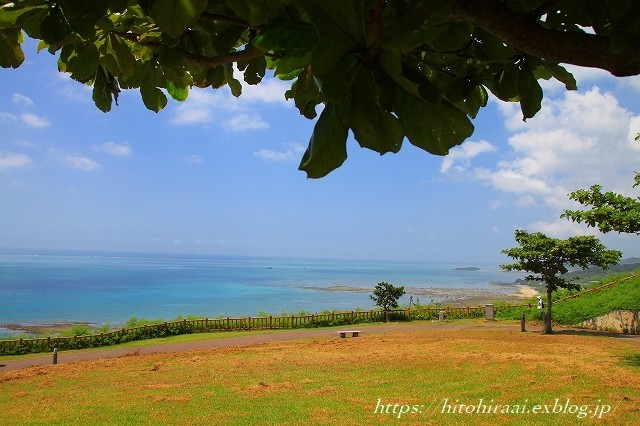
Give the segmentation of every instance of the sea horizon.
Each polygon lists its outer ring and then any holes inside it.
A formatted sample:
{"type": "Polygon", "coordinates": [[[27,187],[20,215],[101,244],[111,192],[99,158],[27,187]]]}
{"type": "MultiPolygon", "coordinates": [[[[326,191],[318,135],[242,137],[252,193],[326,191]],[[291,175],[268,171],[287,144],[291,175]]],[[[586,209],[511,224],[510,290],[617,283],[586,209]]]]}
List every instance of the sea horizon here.
{"type": "Polygon", "coordinates": [[[80,322],[117,325],[133,317],[168,320],[179,316],[224,317],[257,316],[259,312],[277,315],[283,312],[320,312],[324,310],[374,309],[374,305],[369,296],[377,283],[383,281],[410,289],[400,302],[425,304],[447,301],[446,289],[467,292],[507,293],[505,288],[494,283],[511,283],[524,277],[524,273],[504,272],[497,264],[477,263],[435,263],[408,261],[325,259],[311,258],[97,251],[90,250],[0,249],[0,325],[17,324],[29,325],[80,322]]]}

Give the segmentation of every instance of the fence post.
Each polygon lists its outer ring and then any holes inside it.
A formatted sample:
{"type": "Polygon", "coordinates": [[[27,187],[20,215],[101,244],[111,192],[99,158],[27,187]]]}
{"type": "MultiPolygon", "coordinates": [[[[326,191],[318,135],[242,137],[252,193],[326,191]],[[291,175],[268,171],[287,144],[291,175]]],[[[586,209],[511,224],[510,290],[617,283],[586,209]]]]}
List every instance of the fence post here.
{"type": "Polygon", "coordinates": [[[53,365],[57,364],[58,353],[58,349],[56,348],[53,349],[53,354],[52,363],[53,365]]]}
{"type": "Polygon", "coordinates": [[[250,331],[251,329],[251,318],[249,315],[247,322],[247,331],[250,331]]]}
{"type": "Polygon", "coordinates": [[[492,304],[486,304],[485,307],[485,321],[493,321],[494,319],[494,305],[492,304]]]}
{"type": "Polygon", "coordinates": [[[521,332],[525,332],[526,331],[525,326],[525,313],[523,313],[521,319],[521,332]]]}
{"type": "Polygon", "coordinates": [[[292,329],[295,328],[294,323],[294,317],[292,314],[291,319],[291,327],[292,329]]]}

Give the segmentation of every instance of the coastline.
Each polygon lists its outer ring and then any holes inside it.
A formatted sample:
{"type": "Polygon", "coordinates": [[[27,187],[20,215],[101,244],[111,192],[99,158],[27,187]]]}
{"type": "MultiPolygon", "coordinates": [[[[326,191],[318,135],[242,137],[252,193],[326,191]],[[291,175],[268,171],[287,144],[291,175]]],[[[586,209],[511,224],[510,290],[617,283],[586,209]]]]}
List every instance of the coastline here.
{"type": "MultiPolygon", "coordinates": [[[[454,307],[467,306],[478,306],[499,301],[519,303],[526,299],[534,297],[539,293],[534,288],[526,285],[513,283],[492,283],[493,285],[502,289],[466,289],[437,287],[429,288],[422,288],[406,287],[406,296],[411,296],[431,298],[436,298],[442,300],[442,305],[454,307]]],[[[17,334],[26,333],[35,335],[56,334],[79,325],[96,326],[89,322],[70,321],[70,322],[59,321],[54,323],[18,323],[0,324],[1,329],[9,330],[17,334]]],[[[311,286],[304,286],[303,289],[331,292],[348,292],[371,293],[371,288],[340,285],[327,287],[311,286]]]]}
{"type": "MultiPolygon", "coordinates": [[[[532,287],[524,284],[508,283],[493,283],[489,284],[505,290],[491,289],[468,289],[435,287],[425,288],[405,287],[406,296],[426,297],[441,300],[443,304],[447,304],[451,306],[461,306],[482,305],[495,302],[496,300],[511,302],[520,302],[524,299],[535,297],[539,292],[532,287]]],[[[369,293],[373,292],[371,288],[340,285],[326,287],[314,286],[304,286],[305,289],[332,292],[346,292],[369,293]]]]}

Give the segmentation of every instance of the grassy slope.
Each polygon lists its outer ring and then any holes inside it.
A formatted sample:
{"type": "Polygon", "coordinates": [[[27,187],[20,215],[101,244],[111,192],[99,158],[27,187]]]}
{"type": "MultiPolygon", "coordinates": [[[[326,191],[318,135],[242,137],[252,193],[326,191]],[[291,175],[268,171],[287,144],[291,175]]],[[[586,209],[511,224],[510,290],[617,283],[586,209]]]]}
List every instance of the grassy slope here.
{"type": "MultiPolygon", "coordinates": [[[[553,322],[570,325],[619,309],[640,309],[640,278],[636,278],[612,286],[608,288],[556,303],[552,307],[553,322]]],[[[541,315],[535,307],[537,303],[535,298],[529,301],[533,307],[529,308],[501,309],[498,305],[497,314],[498,318],[513,319],[518,319],[524,312],[527,318],[536,319],[541,315]]],[[[619,274],[602,277],[599,281],[586,289],[597,287],[633,274],[619,274]]],[[[580,292],[562,290],[554,294],[553,300],[557,300],[580,292]]],[[[634,273],[640,273],[637,269],[634,273]]]]}

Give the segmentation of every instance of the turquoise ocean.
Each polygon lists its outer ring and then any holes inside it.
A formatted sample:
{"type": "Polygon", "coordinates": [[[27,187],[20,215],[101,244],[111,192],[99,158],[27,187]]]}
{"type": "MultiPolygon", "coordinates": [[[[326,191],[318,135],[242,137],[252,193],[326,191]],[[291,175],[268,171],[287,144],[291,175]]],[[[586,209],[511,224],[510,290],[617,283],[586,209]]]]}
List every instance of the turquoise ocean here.
{"type": "MultiPolygon", "coordinates": [[[[447,264],[370,261],[270,258],[126,253],[105,253],[14,251],[0,251],[0,335],[4,334],[1,324],[47,324],[63,322],[80,322],[120,324],[133,316],[155,319],[170,319],[180,316],[194,315],[203,317],[232,316],[257,316],[260,311],[271,314],[305,311],[369,309],[374,307],[368,292],[326,291],[321,289],[336,286],[346,286],[372,289],[380,281],[416,288],[446,288],[495,290],[491,282],[512,282],[524,275],[501,271],[498,265],[447,264]],[[473,271],[455,269],[465,267],[478,267],[473,271]]],[[[421,303],[432,302],[423,297],[421,303]]]]}

